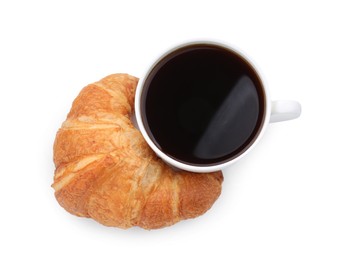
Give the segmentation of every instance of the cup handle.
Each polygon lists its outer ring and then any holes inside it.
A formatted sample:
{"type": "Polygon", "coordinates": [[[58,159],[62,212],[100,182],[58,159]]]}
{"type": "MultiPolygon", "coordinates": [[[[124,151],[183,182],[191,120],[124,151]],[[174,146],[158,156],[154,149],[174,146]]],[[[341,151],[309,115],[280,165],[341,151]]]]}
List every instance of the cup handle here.
{"type": "Polygon", "coordinates": [[[282,121],[291,120],[299,117],[301,113],[301,107],[300,103],[296,101],[286,100],[279,100],[275,101],[271,101],[271,110],[270,123],[280,122],[282,121]]]}

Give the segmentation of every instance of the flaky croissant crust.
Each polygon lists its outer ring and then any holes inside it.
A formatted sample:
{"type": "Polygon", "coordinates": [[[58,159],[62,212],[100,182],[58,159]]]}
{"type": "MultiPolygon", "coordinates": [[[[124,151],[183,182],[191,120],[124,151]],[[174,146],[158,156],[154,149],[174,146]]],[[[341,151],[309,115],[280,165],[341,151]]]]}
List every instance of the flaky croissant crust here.
{"type": "Polygon", "coordinates": [[[174,170],[157,157],[148,146],[140,133],[133,125],[131,121],[131,116],[133,112],[135,89],[138,81],[135,77],[125,74],[113,74],[85,87],[74,101],[66,120],[57,133],[54,145],[54,162],[56,166],[53,186],[56,198],[62,207],[74,215],[92,218],[104,225],[125,228],[137,226],[147,229],[154,229],[171,225],[181,220],[199,216],[209,209],[220,194],[223,178],[221,172],[202,174],[174,170]]]}

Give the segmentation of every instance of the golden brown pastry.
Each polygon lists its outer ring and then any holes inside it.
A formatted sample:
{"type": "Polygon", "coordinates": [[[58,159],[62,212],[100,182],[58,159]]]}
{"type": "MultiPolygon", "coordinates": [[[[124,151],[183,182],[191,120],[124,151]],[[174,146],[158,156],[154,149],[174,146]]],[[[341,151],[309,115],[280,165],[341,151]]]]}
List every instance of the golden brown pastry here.
{"type": "Polygon", "coordinates": [[[115,74],[106,77],[98,82],[86,86],[75,99],[66,120],[58,131],[54,145],[54,160],[56,167],[53,186],[56,197],[61,206],[74,215],[92,218],[104,225],[125,228],[137,226],[147,229],[154,229],[171,225],[181,220],[199,216],[209,209],[220,194],[223,177],[221,172],[204,174],[191,173],[184,171],[175,171],[155,155],[146,143],[140,132],[133,126],[130,117],[133,112],[135,90],[138,79],[126,74],[115,74]]]}

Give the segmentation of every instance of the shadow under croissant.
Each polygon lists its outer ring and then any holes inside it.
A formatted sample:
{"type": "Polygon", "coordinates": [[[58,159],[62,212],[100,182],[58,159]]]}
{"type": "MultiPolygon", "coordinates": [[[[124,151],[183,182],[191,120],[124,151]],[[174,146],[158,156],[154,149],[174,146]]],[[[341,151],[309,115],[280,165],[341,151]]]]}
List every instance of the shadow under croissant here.
{"type": "Polygon", "coordinates": [[[220,195],[223,177],[221,172],[199,174],[173,169],[156,156],[146,143],[141,134],[132,123],[131,118],[133,111],[135,90],[139,79],[126,74],[113,74],[83,88],[74,101],[65,121],[57,133],[54,145],[54,162],[56,167],[53,186],[56,197],[60,205],[72,214],[83,217],[90,217],[104,225],[118,227],[126,229],[136,225],[145,229],[156,229],[172,225],[182,220],[196,217],[206,212],[220,195]]]}

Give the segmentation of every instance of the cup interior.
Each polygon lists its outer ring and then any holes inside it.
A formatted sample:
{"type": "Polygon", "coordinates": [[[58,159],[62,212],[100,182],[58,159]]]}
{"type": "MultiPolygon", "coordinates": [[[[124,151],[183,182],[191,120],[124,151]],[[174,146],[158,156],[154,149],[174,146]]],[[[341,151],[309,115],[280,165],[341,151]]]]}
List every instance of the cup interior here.
{"type": "Polygon", "coordinates": [[[267,93],[258,72],[245,56],[227,46],[212,42],[192,42],[174,48],[167,52],[154,62],[145,76],[140,80],[137,90],[135,102],[138,125],[144,137],[153,150],[163,159],[176,167],[198,172],[209,171],[228,165],[238,159],[253,146],[260,136],[268,118],[268,110],[267,93]]]}

